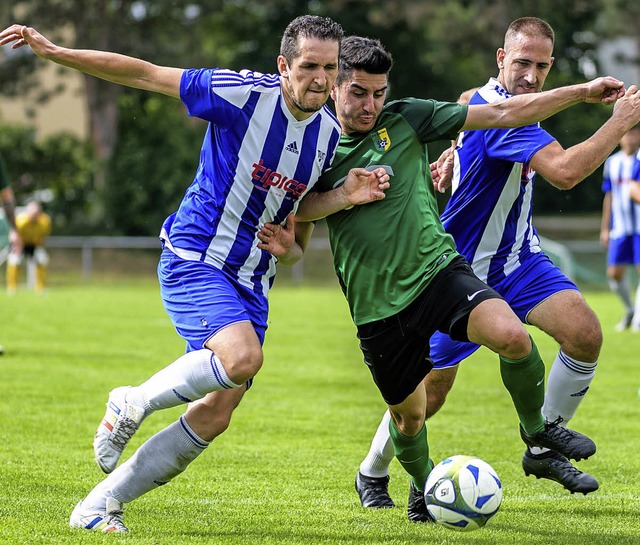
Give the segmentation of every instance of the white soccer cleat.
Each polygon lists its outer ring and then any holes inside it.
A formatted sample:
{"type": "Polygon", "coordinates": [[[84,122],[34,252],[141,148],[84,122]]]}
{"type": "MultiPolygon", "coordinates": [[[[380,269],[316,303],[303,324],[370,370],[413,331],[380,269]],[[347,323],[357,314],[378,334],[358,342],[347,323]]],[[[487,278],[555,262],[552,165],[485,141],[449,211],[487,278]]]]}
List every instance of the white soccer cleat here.
{"type": "Polygon", "coordinates": [[[145,416],[145,412],[143,408],[126,402],[126,393],[132,387],[126,386],[112,390],[106,405],[107,409],[105,415],[97,429],[93,443],[96,462],[105,473],[111,473],[115,468],[124,449],[133,435],[137,431],[145,416]]]}
{"type": "Polygon", "coordinates": [[[87,510],[83,510],[82,501],[78,502],[70,517],[69,525],[74,528],[79,528],[106,533],[128,533],[129,531],[122,521],[123,509],[123,505],[114,498],[108,497],[106,503],[106,508],[105,512],[100,512],[87,510]]]}

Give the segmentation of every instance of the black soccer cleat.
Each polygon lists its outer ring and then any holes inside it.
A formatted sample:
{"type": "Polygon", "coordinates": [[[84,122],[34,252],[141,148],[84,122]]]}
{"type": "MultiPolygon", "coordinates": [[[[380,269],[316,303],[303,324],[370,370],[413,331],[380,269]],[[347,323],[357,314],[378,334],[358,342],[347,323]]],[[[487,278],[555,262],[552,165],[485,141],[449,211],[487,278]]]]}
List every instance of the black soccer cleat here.
{"type": "Polygon", "coordinates": [[[408,502],[408,517],[411,522],[422,523],[434,522],[434,521],[427,509],[424,493],[416,488],[411,480],[408,502]]]}
{"type": "Polygon", "coordinates": [[[568,459],[560,454],[552,451],[548,451],[539,455],[534,455],[527,449],[523,455],[522,466],[526,476],[534,475],[538,479],[542,478],[556,481],[573,494],[574,493],[582,493],[585,495],[598,489],[599,484],[596,478],[589,474],[581,471],[572,465],[568,459]]]}
{"type": "Polygon", "coordinates": [[[389,495],[388,490],[389,476],[382,477],[378,478],[366,476],[359,472],[358,473],[355,480],[355,488],[359,496],[362,506],[366,508],[394,508],[395,504],[389,495]]]}
{"type": "Polygon", "coordinates": [[[560,426],[561,418],[559,418],[555,421],[551,422],[545,422],[544,430],[531,435],[527,434],[520,425],[520,431],[521,437],[527,446],[531,447],[533,446],[547,448],[561,454],[567,458],[578,461],[587,458],[596,452],[596,445],[590,438],[576,431],[560,426]]]}

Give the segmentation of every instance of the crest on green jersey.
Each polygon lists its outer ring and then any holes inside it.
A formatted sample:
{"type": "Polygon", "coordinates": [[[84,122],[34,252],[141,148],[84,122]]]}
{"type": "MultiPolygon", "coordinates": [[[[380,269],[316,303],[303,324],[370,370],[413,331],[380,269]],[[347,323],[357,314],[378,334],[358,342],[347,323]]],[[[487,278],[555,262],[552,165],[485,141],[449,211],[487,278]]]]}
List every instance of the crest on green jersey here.
{"type": "Polygon", "coordinates": [[[382,128],[375,133],[370,135],[371,137],[377,150],[385,152],[390,148],[391,142],[386,128],[382,128]]]}

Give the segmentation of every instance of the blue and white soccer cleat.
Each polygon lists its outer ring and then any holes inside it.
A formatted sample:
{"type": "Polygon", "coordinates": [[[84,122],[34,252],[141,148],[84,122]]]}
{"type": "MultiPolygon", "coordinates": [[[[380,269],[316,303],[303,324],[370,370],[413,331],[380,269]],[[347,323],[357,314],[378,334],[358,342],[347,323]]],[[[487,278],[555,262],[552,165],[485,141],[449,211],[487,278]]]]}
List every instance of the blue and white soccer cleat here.
{"type": "Polygon", "coordinates": [[[105,513],[88,510],[83,510],[82,501],[78,502],[71,515],[69,525],[74,528],[79,528],[106,533],[128,533],[129,531],[122,521],[123,505],[114,498],[107,498],[105,513]]]}
{"type": "Polygon", "coordinates": [[[109,396],[105,415],[97,429],[93,443],[96,462],[105,473],[111,473],[115,468],[124,449],[133,435],[137,431],[145,416],[145,412],[143,408],[126,402],[126,393],[131,387],[125,386],[114,389],[109,396]]]}

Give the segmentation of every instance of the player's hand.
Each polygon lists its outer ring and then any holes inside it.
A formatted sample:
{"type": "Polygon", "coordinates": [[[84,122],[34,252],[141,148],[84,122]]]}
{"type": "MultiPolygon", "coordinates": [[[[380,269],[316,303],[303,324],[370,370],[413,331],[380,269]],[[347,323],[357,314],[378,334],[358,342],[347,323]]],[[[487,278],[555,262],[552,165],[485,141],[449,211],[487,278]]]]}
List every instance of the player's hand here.
{"type": "Polygon", "coordinates": [[[433,181],[434,189],[442,194],[451,186],[454,164],[454,148],[450,147],[443,152],[436,161],[430,164],[430,168],[433,181]]]}
{"type": "Polygon", "coordinates": [[[260,241],[257,246],[261,249],[267,251],[276,257],[281,258],[286,257],[293,246],[295,242],[295,219],[293,214],[288,214],[284,225],[269,223],[265,223],[258,232],[257,236],[260,241]]]}
{"type": "Polygon", "coordinates": [[[592,103],[597,103],[612,104],[625,95],[624,83],[617,79],[609,76],[597,78],[584,84],[586,88],[586,93],[585,102],[592,103]]]}
{"type": "Polygon", "coordinates": [[[341,187],[345,194],[349,206],[364,204],[384,199],[386,190],[390,187],[389,176],[384,168],[379,167],[371,171],[363,168],[357,168],[351,169],[344,183],[341,187]]]}
{"type": "Polygon", "coordinates": [[[14,49],[27,45],[31,48],[36,55],[43,58],[47,58],[54,51],[56,46],[33,28],[22,25],[14,24],[0,32],[0,45],[4,45],[11,44],[11,48],[14,49]]]}
{"type": "Polygon", "coordinates": [[[631,85],[626,91],[625,96],[614,104],[614,116],[624,122],[628,130],[640,123],[640,92],[636,85],[631,85]]]}
{"type": "Polygon", "coordinates": [[[600,234],[600,243],[602,247],[607,248],[608,248],[609,244],[609,231],[607,230],[602,230],[600,234]]]}

